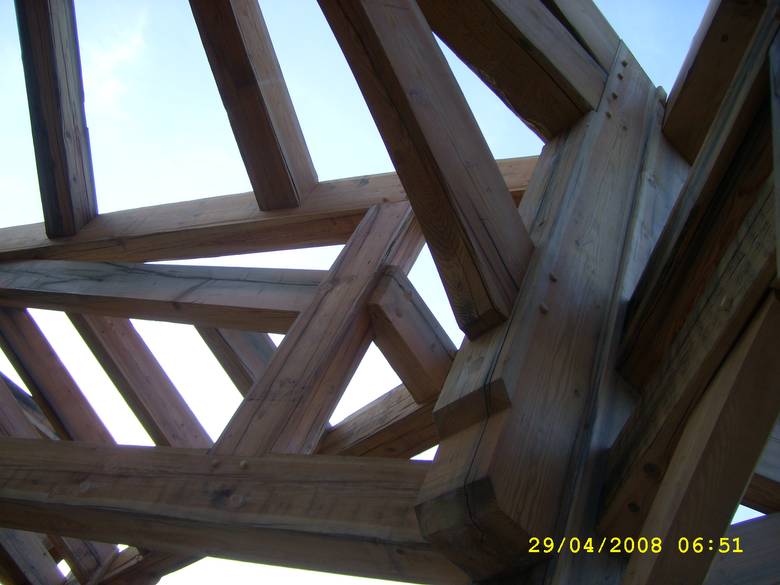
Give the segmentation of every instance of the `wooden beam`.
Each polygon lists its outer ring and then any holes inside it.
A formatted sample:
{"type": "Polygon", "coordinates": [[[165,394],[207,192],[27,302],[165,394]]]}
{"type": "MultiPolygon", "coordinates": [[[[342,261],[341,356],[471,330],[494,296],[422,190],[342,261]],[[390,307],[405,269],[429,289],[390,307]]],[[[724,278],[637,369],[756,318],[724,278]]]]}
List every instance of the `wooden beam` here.
{"type": "Polygon", "coordinates": [[[81,392],[77,385],[35,322],[27,311],[18,309],[0,309],[0,345],[56,431],[64,438],[102,443],[114,443],[113,438],[81,392]]]}
{"type": "Polygon", "coordinates": [[[0,529],[0,576],[7,585],[62,585],[64,579],[51,555],[42,542],[43,535],[25,531],[4,529],[0,529]]]}
{"type": "Polygon", "coordinates": [[[780,511],[780,420],[775,426],[768,440],[761,457],[755,469],[750,483],[743,497],[743,504],[767,514],[780,511]]]}
{"type": "Polygon", "coordinates": [[[610,450],[608,477],[604,492],[604,509],[600,525],[603,533],[619,535],[634,535],[640,527],[658,488],[658,483],[670,460],[685,418],[704,391],[712,377],[775,277],[776,266],[773,222],[772,181],[766,180],[757,199],[729,246],[722,255],[681,329],[668,349],[668,358],[656,372],[644,389],[641,400],[610,450]]]}
{"type": "Polygon", "coordinates": [[[432,29],[494,92],[501,100],[544,140],[549,140],[567,129],[585,114],[598,106],[607,77],[605,69],[594,60],[580,43],[540,0],[513,2],[506,0],[468,0],[454,3],[443,0],[420,0],[419,4],[432,29]]]}
{"type": "Polygon", "coordinates": [[[538,206],[522,213],[533,217],[531,234],[538,248],[508,324],[460,348],[436,406],[453,405],[458,424],[446,425],[435,461],[420,494],[417,509],[423,534],[476,580],[512,576],[545,558],[528,552],[528,537],[538,535],[560,536],[568,517],[573,477],[579,466],[579,439],[586,430],[599,380],[595,375],[609,346],[623,254],[650,132],[658,110],[656,89],[624,46],[616,57],[599,110],[589,114],[567,134],[547,143],[524,202],[539,200],[538,206]]]}
{"type": "Polygon", "coordinates": [[[24,391],[4,374],[0,373],[0,380],[4,385],[8,387],[17,404],[22,410],[30,423],[35,427],[40,436],[55,440],[60,440],[59,436],[52,426],[47,417],[32,397],[24,391]]]}
{"type": "Polygon", "coordinates": [[[207,448],[212,445],[211,439],[129,320],[89,315],[69,314],[69,318],[145,429],[156,444],[176,447],[207,448]]]}
{"type": "MultiPolygon", "coordinates": [[[[780,40],[776,37],[772,43],[769,52],[770,101],[771,117],[772,155],[773,178],[775,185],[780,185],[780,40]]],[[[775,226],[777,250],[780,250],[780,189],[775,189],[775,226]]],[[[778,254],[778,267],[777,274],[780,275],[780,254],[778,254]]],[[[780,289],[780,281],[774,287],[780,289]]]]}
{"type": "Polygon", "coordinates": [[[255,0],[232,0],[216,2],[209,0],[190,0],[190,6],[223,102],[260,209],[271,210],[298,206],[300,200],[309,194],[317,182],[316,173],[307,148],[267,29],[258,4],[255,0]]]}
{"type": "Polygon", "coordinates": [[[438,396],[457,349],[401,269],[390,267],[384,274],[368,304],[375,336],[374,341],[416,401],[421,404],[435,400],[438,396]]]}
{"type": "Polygon", "coordinates": [[[316,449],[330,416],[372,338],[366,303],[394,248],[401,245],[405,228],[411,219],[411,211],[406,203],[382,205],[370,210],[337,259],[309,306],[291,328],[275,353],[265,373],[249,392],[213,449],[218,453],[260,454],[270,452],[295,453],[311,453],[316,449]]]}
{"type": "Polygon", "coordinates": [[[442,279],[459,326],[470,337],[476,337],[507,318],[531,254],[532,246],[485,141],[448,65],[416,3],[409,0],[388,4],[375,0],[321,0],[320,5],[355,75],[407,193],[442,279]]]}
{"type": "Polygon", "coordinates": [[[88,132],[84,107],[84,94],[73,0],[47,0],[32,2],[19,0],[15,2],[37,168],[47,236],[52,238],[72,235],[97,215],[97,207],[88,132]]]}
{"type": "Polygon", "coordinates": [[[21,262],[0,263],[0,305],[83,312],[118,317],[130,317],[284,333],[303,309],[310,303],[324,272],[312,270],[152,265],[142,264],[73,262],[69,261],[25,261],[21,262]]]}
{"type": "Polygon", "coordinates": [[[414,500],[428,467],[426,463],[394,460],[337,457],[267,456],[260,458],[215,456],[196,451],[170,448],[106,447],[73,443],[7,439],[0,441],[0,457],[5,462],[0,472],[0,523],[17,528],[47,527],[73,536],[118,539],[131,544],[181,553],[207,554],[244,560],[399,580],[438,583],[466,583],[465,576],[431,548],[420,535],[413,509],[414,500]]]}
{"type": "Polygon", "coordinates": [[[547,7],[566,27],[570,32],[605,71],[611,69],[615,55],[620,45],[620,38],[596,5],[592,0],[542,0],[547,7]]]}
{"type": "Polygon", "coordinates": [[[409,458],[430,448],[438,443],[438,435],[432,416],[433,402],[418,404],[404,386],[398,386],[357,411],[326,431],[317,449],[317,453],[359,456],[409,458]]]}
{"type": "Polygon", "coordinates": [[[777,356],[780,345],[780,301],[770,292],[745,332],[729,354],[704,395],[687,420],[672,458],[640,532],[641,536],[661,538],[666,545],[659,554],[647,555],[635,553],[630,558],[623,585],[667,583],[702,583],[735,510],[748,483],[768,437],[780,414],[780,395],[769,381],[780,379],[780,361],[777,356]],[[704,539],[704,550],[698,554],[685,554],[676,547],[681,537],[693,539],[693,534],[704,539]]]}
{"type": "MultiPolygon", "coordinates": [[[[345,243],[370,207],[377,204],[405,200],[406,196],[396,173],[389,173],[320,182],[299,208],[270,212],[259,211],[253,193],[220,196],[197,200],[101,214],[75,236],[66,240],[48,240],[42,223],[0,229],[0,260],[39,259],[60,259],[106,261],[142,261],[195,258],[345,243]]],[[[525,192],[537,156],[496,161],[515,200],[519,201],[525,192]]]]}
{"type": "MultiPolygon", "coordinates": [[[[5,530],[0,530],[0,548],[4,548],[6,553],[16,559],[16,563],[24,572],[31,570],[41,574],[36,577],[28,577],[31,583],[38,583],[42,576],[44,582],[51,582],[46,578],[52,566],[60,584],[62,578],[54,561],[47,560],[49,554],[41,544],[42,535],[5,530]]],[[[61,538],[57,536],[48,536],[53,546],[67,561],[74,575],[83,582],[89,581],[96,573],[104,562],[113,554],[115,547],[101,543],[94,543],[68,538],[61,538]]],[[[40,432],[23,411],[18,399],[14,395],[14,390],[0,377],[0,437],[10,437],[34,439],[40,439],[40,432]]]]}
{"type": "Polygon", "coordinates": [[[267,368],[276,349],[276,345],[266,333],[228,329],[220,329],[200,326],[195,328],[242,395],[246,395],[254,383],[260,378],[267,368]]]}
{"type": "Polygon", "coordinates": [[[723,251],[752,204],[763,181],[771,171],[771,153],[769,138],[766,78],[763,74],[767,51],[780,25],[776,17],[777,5],[771,2],[766,8],[756,35],[746,53],[722,103],[702,150],[694,165],[630,303],[620,365],[622,374],[640,390],[661,361],[723,251]],[[690,265],[699,263],[696,273],[689,272],[690,265]]]}
{"type": "Polygon", "coordinates": [[[663,132],[689,163],[693,163],[701,150],[719,109],[726,98],[728,89],[751,42],[753,36],[759,28],[765,2],[732,0],[711,0],[691,44],[686,58],[679,72],[670,94],[663,132]]]}
{"type": "Polygon", "coordinates": [[[777,581],[777,560],[780,555],[780,514],[773,514],[732,525],[724,535],[733,542],[738,538],[744,553],[740,554],[729,553],[716,555],[705,581],[705,585],[775,585],[777,581]]]}

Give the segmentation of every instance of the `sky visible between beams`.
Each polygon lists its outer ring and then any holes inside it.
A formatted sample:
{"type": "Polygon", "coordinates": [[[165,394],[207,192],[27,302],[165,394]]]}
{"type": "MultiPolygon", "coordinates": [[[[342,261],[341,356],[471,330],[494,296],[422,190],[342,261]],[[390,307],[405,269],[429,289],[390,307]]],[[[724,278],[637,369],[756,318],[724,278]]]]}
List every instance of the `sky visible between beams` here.
{"type": "MultiPolygon", "coordinates": [[[[186,0],[76,0],[86,103],[99,210],[105,212],[251,190],[250,186],[186,0]]],[[[314,0],[261,0],[261,6],[320,181],[392,170],[391,162],[348,66],[314,0]]],[[[0,0],[0,210],[0,227],[39,222],[42,218],[13,1],[0,0]]],[[[704,0],[595,0],[655,83],[670,90],[708,1],[704,0]]],[[[135,325],[208,432],[215,438],[240,402],[240,395],[191,326],[134,320],[135,325]]],[[[151,444],[150,440],[64,315],[45,311],[33,311],[37,321],[101,417],[120,443],[151,444]]],[[[444,51],[496,159],[538,154],[542,143],[445,47],[444,51]]],[[[233,583],[294,581],[302,583],[341,584],[379,581],[212,559],[207,559],[162,579],[163,585],[209,583],[227,578],[233,583]]],[[[400,383],[376,347],[371,347],[334,416],[334,422],[400,383]]],[[[332,247],[204,260],[204,264],[313,268],[328,269],[341,247],[332,247]]],[[[429,254],[424,251],[409,277],[457,345],[462,341],[429,254]]],[[[0,370],[20,382],[4,355],[0,354],[0,370]]]]}

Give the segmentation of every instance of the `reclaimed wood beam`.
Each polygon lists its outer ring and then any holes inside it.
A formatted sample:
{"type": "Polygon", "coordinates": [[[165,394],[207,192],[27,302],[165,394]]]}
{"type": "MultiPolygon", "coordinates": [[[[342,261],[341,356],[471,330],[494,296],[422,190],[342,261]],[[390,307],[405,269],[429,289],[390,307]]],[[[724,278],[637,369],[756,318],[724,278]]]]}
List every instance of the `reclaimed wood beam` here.
{"type": "Polygon", "coordinates": [[[271,455],[258,458],[217,456],[191,450],[167,448],[108,447],[75,443],[5,439],[0,442],[0,458],[5,462],[0,472],[0,522],[12,528],[49,528],[72,536],[96,538],[116,538],[129,544],[186,554],[207,554],[251,561],[398,580],[450,584],[468,580],[421,537],[412,505],[428,467],[424,462],[321,456],[312,457],[271,455]]]}
{"type": "Polygon", "coordinates": [[[761,186],[750,209],[727,247],[716,260],[708,278],[702,282],[701,290],[674,339],[669,342],[665,359],[644,387],[639,403],[610,449],[608,475],[604,493],[604,505],[600,525],[604,533],[618,535],[634,535],[641,526],[671,457],[685,418],[707,387],[709,382],[775,277],[776,270],[774,225],[773,184],[768,177],[761,186]]]}
{"type": "Polygon", "coordinates": [[[37,585],[62,585],[64,579],[57,567],[56,563],[43,542],[43,535],[25,531],[5,529],[0,529],[0,577],[3,583],[9,585],[27,585],[31,583],[37,585]]]}
{"type": "Polygon", "coordinates": [[[16,0],[15,4],[37,168],[47,236],[53,238],[73,235],[98,214],[88,132],[84,107],[84,94],[73,0],[45,0],[32,2],[16,0]]]}
{"type": "Polygon", "coordinates": [[[254,383],[260,378],[267,368],[277,347],[267,333],[229,329],[222,329],[198,326],[196,329],[241,394],[246,395],[254,383]]]}
{"type": "Polygon", "coordinates": [[[212,445],[211,439],[171,381],[130,321],[125,319],[70,313],[69,318],[144,428],[157,445],[178,447],[207,448],[212,445]]]}
{"type": "Polygon", "coordinates": [[[274,354],[267,370],[249,392],[214,447],[216,453],[260,454],[270,452],[293,453],[312,453],[316,448],[326,427],[327,421],[372,338],[368,313],[365,306],[394,248],[402,245],[405,229],[411,220],[411,211],[405,202],[372,207],[342,251],[308,307],[293,325],[274,354]]]}
{"type": "Polygon", "coordinates": [[[595,61],[581,44],[540,0],[513,2],[509,0],[466,0],[455,3],[444,0],[420,0],[419,4],[434,33],[443,41],[486,83],[501,100],[544,140],[549,140],[576,123],[583,115],[597,107],[607,78],[606,70],[595,61]]]}
{"type": "Polygon", "coordinates": [[[727,531],[724,536],[732,540],[738,538],[744,553],[738,554],[730,553],[718,553],[713,561],[704,585],[774,585],[777,581],[777,560],[780,555],[780,514],[773,514],[732,525],[727,531]]]}
{"type": "Polygon", "coordinates": [[[408,390],[402,384],[384,394],[327,430],[317,449],[317,453],[325,454],[380,457],[409,458],[430,448],[438,443],[438,434],[432,416],[434,401],[421,404],[417,403],[408,390]]]}
{"type": "Polygon", "coordinates": [[[457,349],[401,269],[390,267],[381,278],[368,304],[374,333],[374,340],[409,392],[418,403],[430,402],[438,397],[457,349]]]}
{"type": "Polygon", "coordinates": [[[630,302],[620,363],[621,373],[641,391],[660,364],[722,252],[729,244],[742,219],[750,208],[763,181],[771,172],[771,140],[769,136],[769,109],[766,104],[768,94],[765,69],[767,51],[780,25],[776,17],[778,6],[771,2],[765,10],[759,27],[722,102],[700,154],[691,168],[690,174],[630,302]],[[698,265],[697,272],[691,272],[690,265],[698,265]]]}
{"type": "Polygon", "coordinates": [[[447,405],[455,420],[440,426],[440,449],[420,493],[417,510],[423,534],[475,580],[512,575],[546,559],[528,552],[529,536],[559,534],[568,517],[573,477],[579,466],[580,439],[586,430],[599,381],[595,374],[610,349],[621,266],[649,136],[657,110],[657,90],[627,50],[622,46],[610,75],[602,104],[566,134],[546,144],[520,211],[533,218],[531,233],[537,250],[508,324],[460,347],[435,408],[447,405]],[[537,201],[533,209],[521,209],[537,201]]]}
{"type": "Polygon", "coordinates": [[[683,583],[695,585],[703,582],[744,491],[780,412],[780,395],[769,381],[780,379],[778,352],[780,345],[780,302],[771,291],[761,304],[760,309],[725,360],[685,424],[674,453],[639,534],[649,538],[659,537],[666,545],[659,554],[632,554],[621,585],[638,585],[664,583],[683,583]],[[704,547],[700,554],[686,554],[678,550],[677,543],[683,537],[693,539],[693,534],[703,539],[704,547]]]}
{"type": "Polygon", "coordinates": [[[0,263],[0,306],[30,307],[79,312],[117,317],[128,317],[284,333],[299,314],[311,301],[324,272],[313,270],[186,266],[38,260],[18,262],[0,263]]]}
{"type": "Polygon", "coordinates": [[[693,163],[702,149],[711,127],[728,93],[728,89],[751,43],[751,39],[758,29],[766,2],[731,0],[711,0],[691,44],[687,55],[670,92],[663,132],[689,163],[693,163]]]}
{"type": "Polygon", "coordinates": [[[317,177],[265,23],[257,0],[231,0],[215,2],[211,0],[190,0],[190,5],[209,62],[260,209],[267,210],[297,207],[302,198],[307,196],[317,183],[317,177]]]}
{"type": "MultiPolygon", "coordinates": [[[[771,113],[772,159],[772,174],[775,185],[780,185],[780,39],[776,36],[769,50],[770,105],[771,113]]],[[[780,189],[776,189],[775,194],[775,226],[777,250],[780,250],[780,189]]],[[[780,254],[778,254],[778,267],[777,274],[780,275],[780,254]]],[[[775,284],[775,288],[780,288],[780,280],[775,284]]]]}
{"type": "Polygon", "coordinates": [[[408,196],[438,269],[459,327],[472,339],[507,319],[532,251],[532,244],[471,111],[416,2],[404,0],[390,4],[376,0],[321,0],[320,5],[353,71],[408,196]]]}
{"type": "MultiPolygon", "coordinates": [[[[271,212],[259,211],[253,193],[220,196],[197,200],[101,214],[75,236],[64,240],[48,240],[42,223],[0,229],[0,261],[27,259],[59,259],[131,262],[205,257],[345,243],[370,207],[385,202],[403,201],[407,197],[396,174],[386,173],[317,183],[313,193],[297,208],[271,212]]],[[[515,201],[520,201],[538,157],[531,156],[497,161],[505,181],[515,201]]]]}

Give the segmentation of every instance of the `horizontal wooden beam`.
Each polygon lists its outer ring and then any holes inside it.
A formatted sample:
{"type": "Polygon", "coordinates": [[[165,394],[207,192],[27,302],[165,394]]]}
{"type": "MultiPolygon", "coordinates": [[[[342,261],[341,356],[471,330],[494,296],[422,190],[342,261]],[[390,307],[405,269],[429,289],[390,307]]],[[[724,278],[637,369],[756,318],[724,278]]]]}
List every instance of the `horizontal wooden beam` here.
{"type": "Polygon", "coordinates": [[[126,319],[71,313],[69,318],[142,425],[156,444],[175,447],[208,448],[213,444],[211,439],[171,381],[130,321],[126,319]]]}
{"type": "Polygon", "coordinates": [[[415,1],[403,0],[389,4],[375,0],[319,0],[322,9],[358,82],[424,234],[459,326],[469,338],[476,337],[507,318],[532,252],[532,245],[486,142],[431,30],[415,1]]]}
{"type": "Polygon", "coordinates": [[[129,317],[284,333],[311,301],[324,272],[312,270],[152,265],[144,264],[102,263],[42,260],[0,263],[0,306],[29,307],[87,313],[118,317],[129,317]]]}
{"type": "Polygon", "coordinates": [[[514,112],[543,139],[549,140],[567,129],[587,112],[596,109],[603,92],[607,76],[605,68],[598,64],[572,34],[540,0],[513,2],[506,0],[463,0],[454,3],[446,0],[420,0],[419,4],[433,30],[496,94],[514,112]]]}
{"type": "MultiPolygon", "coordinates": [[[[346,243],[368,208],[379,203],[401,201],[407,196],[396,174],[389,173],[320,182],[299,208],[270,212],[259,211],[253,193],[220,196],[197,200],[101,214],[75,236],[67,239],[48,240],[42,223],[0,229],[0,261],[24,259],[62,259],[104,261],[144,261],[194,258],[346,243]]],[[[499,168],[514,199],[518,202],[526,190],[537,156],[498,161],[499,168]]]]}
{"type": "Polygon", "coordinates": [[[733,545],[737,537],[744,553],[726,553],[716,555],[706,579],[704,585],[773,585],[777,584],[778,566],[777,558],[780,558],[780,514],[773,514],[732,525],[726,532],[724,536],[730,539],[733,545]]]}
{"type": "Polygon", "coordinates": [[[259,6],[255,0],[233,0],[214,2],[210,0],[190,0],[190,6],[223,102],[260,209],[267,210],[296,207],[301,199],[307,195],[317,182],[316,174],[259,6]]]}
{"type": "Polygon", "coordinates": [[[780,25],[776,17],[778,6],[772,2],[766,8],[756,35],[746,53],[712,124],[700,154],[691,168],[690,173],[630,302],[619,366],[623,375],[640,390],[660,363],[701,290],[755,199],[764,179],[771,173],[771,143],[769,128],[768,90],[765,69],[767,51],[780,25]]]}
{"type": "Polygon", "coordinates": [[[704,15],[670,93],[663,128],[665,135],[689,163],[693,163],[702,148],[708,133],[740,64],[760,23],[764,2],[745,2],[738,0],[711,0],[704,15]]]}
{"type": "Polygon", "coordinates": [[[250,388],[261,376],[265,371],[277,347],[267,333],[229,329],[221,329],[198,326],[197,330],[236,387],[242,395],[246,395],[250,388]]]}
{"type": "Polygon", "coordinates": [[[10,527],[34,529],[47,528],[67,535],[100,539],[115,538],[127,543],[186,554],[198,553],[273,564],[399,580],[449,584],[466,582],[465,577],[422,539],[412,505],[428,467],[425,463],[396,460],[317,456],[267,456],[260,458],[215,456],[196,451],[170,448],[106,447],[76,443],[7,439],[0,441],[0,458],[4,463],[0,473],[0,522],[10,527]]]}
{"type": "Polygon", "coordinates": [[[438,441],[438,434],[432,416],[433,402],[418,404],[404,386],[398,386],[368,404],[329,429],[325,434],[317,449],[317,453],[360,456],[410,458],[434,446],[438,441]]]}
{"type": "Polygon", "coordinates": [[[431,402],[437,398],[451,365],[457,349],[404,273],[395,267],[390,267],[379,282],[368,305],[375,337],[375,342],[408,390],[418,403],[431,402]]]}
{"type": "Polygon", "coordinates": [[[660,538],[666,545],[658,554],[632,553],[622,585],[654,585],[660,583],[684,583],[694,585],[702,583],[756,465],[767,439],[780,414],[780,393],[772,382],[780,379],[780,361],[777,356],[780,345],[780,300],[770,291],[753,319],[725,360],[707,390],[686,421],[674,453],[640,532],[641,537],[660,538]],[[693,538],[693,534],[703,539],[705,546],[699,554],[688,554],[676,546],[681,538],[693,538]]]}
{"type": "Polygon", "coordinates": [[[84,94],[73,0],[47,0],[32,2],[17,0],[15,3],[30,114],[38,177],[47,235],[53,238],[73,235],[96,215],[97,207],[88,132],[84,106],[84,94]]]}

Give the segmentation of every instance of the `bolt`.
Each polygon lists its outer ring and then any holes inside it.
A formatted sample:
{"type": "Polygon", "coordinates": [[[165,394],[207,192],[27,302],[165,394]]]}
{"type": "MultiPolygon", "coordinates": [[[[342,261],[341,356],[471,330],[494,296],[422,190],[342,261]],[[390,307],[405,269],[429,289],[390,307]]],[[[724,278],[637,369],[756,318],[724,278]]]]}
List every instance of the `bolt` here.
{"type": "Polygon", "coordinates": [[[608,118],[612,118],[612,113],[608,111],[606,113],[606,117],[608,118]]]}
{"type": "Polygon", "coordinates": [[[546,304],[542,303],[539,305],[539,309],[542,314],[546,314],[549,312],[549,308],[546,304]]]}
{"type": "Polygon", "coordinates": [[[626,67],[628,64],[627,59],[626,61],[625,59],[621,61],[621,65],[624,67],[626,67]]]}
{"type": "Polygon", "coordinates": [[[550,272],[549,275],[549,280],[552,282],[557,282],[558,280],[558,279],[557,275],[552,272],[550,272]]]}
{"type": "Polygon", "coordinates": [[[624,79],[624,75],[622,73],[618,73],[617,75],[618,79],[622,80],[624,79]]]}
{"type": "Polygon", "coordinates": [[[617,99],[618,98],[618,94],[615,92],[613,92],[612,91],[611,96],[613,99],[617,99]]]}
{"type": "Polygon", "coordinates": [[[246,470],[248,467],[248,462],[245,460],[241,460],[239,464],[239,467],[244,470],[246,470]]]}

